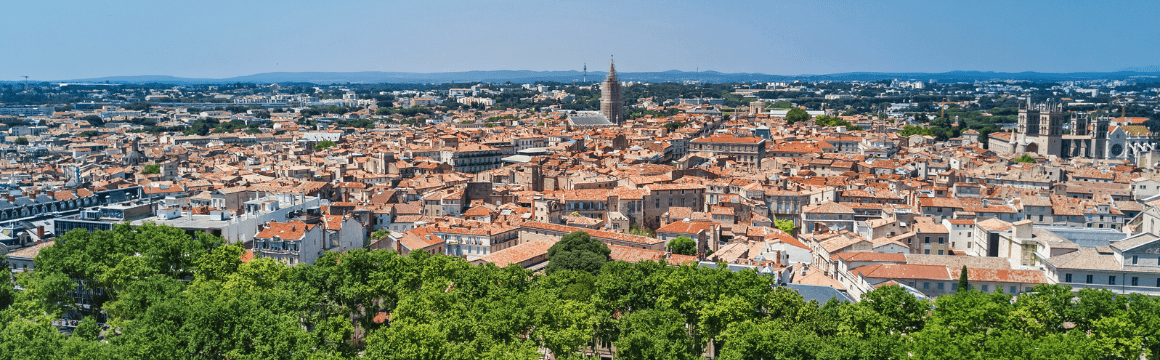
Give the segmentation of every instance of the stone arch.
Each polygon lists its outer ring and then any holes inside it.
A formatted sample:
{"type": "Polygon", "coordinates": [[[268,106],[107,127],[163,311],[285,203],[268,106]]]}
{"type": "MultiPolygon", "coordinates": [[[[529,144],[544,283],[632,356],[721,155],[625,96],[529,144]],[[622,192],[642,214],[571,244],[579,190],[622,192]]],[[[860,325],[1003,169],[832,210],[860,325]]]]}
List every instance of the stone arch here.
{"type": "Polygon", "coordinates": [[[1032,142],[1026,145],[1026,151],[1027,153],[1038,154],[1038,149],[1039,145],[1036,142],[1032,142]]]}

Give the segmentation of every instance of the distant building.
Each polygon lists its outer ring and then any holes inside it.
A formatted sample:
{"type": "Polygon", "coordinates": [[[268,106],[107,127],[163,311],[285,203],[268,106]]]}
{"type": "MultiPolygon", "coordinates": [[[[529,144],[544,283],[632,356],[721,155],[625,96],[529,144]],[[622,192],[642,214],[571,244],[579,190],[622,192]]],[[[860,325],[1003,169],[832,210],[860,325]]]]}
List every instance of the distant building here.
{"type": "Polygon", "coordinates": [[[623,120],[623,106],[621,86],[617,78],[615,70],[614,62],[610,62],[610,69],[607,77],[602,84],[601,88],[600,113],[610,122],[616,124],[620,124],[623,120]]]}
{"type": "Polygon", "coordinates": [[[736,137],[732,135],[714,135],[707,137],[699,138],[691,141],[690,152],[702,152],[714,155],[723,155],[732,157],[738,163],[757,167],[761,167],[761,162],[765,155],[765,148],[766,140],[759,137],[736,137]]]}
{"type": "Polygon", "coordinates": [[[0,107],[0,116],[18,116],[22,117],[33,116],[53,116],[56,110],[52,107],[0,107]]]}

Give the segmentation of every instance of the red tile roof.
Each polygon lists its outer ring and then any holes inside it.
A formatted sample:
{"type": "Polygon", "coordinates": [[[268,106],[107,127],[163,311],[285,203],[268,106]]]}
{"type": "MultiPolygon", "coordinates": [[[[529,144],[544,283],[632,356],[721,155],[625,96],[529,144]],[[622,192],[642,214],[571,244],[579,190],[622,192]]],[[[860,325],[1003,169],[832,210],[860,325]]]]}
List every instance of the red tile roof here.
{"type": "Polygon", "coordinates": [[[691,142],[697,143],[734,143],[757,144],[765,139],[758,137],[736,137],[730,134],[720,135],[716,134],[708,137],[697,138],[691,142]]]}
{"type": "Polygon", "coordinates": [[[949,280],[953,279],[946,266],[940,265],[886,264],[874,264],[853,269],[851,272],[869,278],[896,279],[920,279],[943,280],[949,280]]]}
{"type": "Polygon", "coordinates": [[[314,225],[307,224],[301,221],[293,221],[288,223],[270,222],[265,229],[264,229],[255,236],[257,238],[270,238],[277,236],[283,239],[302,239],[306,232],[314,227],[314,225]]]}
{"type": "Polygon", "coordinates": [[[485,262],[492,263],[500,267],[504,267],[510,264],[517,264],[534,258],[546,254],[550,248],[557,241],[550,239],[538,239],[517,245],[485,255],[475,260],[476,263],[485,262]]]}

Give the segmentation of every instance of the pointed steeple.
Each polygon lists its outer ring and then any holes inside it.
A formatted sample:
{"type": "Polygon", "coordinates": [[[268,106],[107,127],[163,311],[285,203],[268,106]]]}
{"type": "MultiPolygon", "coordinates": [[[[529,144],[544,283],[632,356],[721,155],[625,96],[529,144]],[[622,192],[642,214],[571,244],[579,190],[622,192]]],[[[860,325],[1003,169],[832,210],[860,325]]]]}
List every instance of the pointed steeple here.
{"type": "Polygon", "coordinates": [[[601,90],[600,111],[612,124],[619,124],[623,117],[622,110],[623,105],[622,98],[621,87],[616,75],[614,60],[610,60],[610,65],[609,72],[606,79],[602,82],[601,90]]]}
{"type": "Polygon", "coordinates": [[[615,69],[614,59],[610,55],[610,69],[608,75],[608,79],[617,79],[615,69]]]}

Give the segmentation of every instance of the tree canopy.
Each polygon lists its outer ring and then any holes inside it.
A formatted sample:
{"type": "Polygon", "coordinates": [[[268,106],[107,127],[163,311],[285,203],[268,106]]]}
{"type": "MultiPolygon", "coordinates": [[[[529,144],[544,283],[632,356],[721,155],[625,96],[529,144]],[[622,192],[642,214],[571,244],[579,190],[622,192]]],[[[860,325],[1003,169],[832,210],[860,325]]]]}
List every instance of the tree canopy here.
{"type": "Polygon", "coordinates": [[[669,251],[674,254],[687,255],[695,255],[697,251],[697,243],[692,239],[682,235],[670,241],[668,245],[669,251]]]}
{"type": "MultiPolygon", "coordinates": [[[[1133,359],[1160,354],[1160,301],[1153,297],[1086,288],[1074,293],[1068,286],[1040,285],[1018,296],[967,289],[932,300],[919,299],[900,286],[881,286],[852,303],[806,301],[800,294],[755,271],[647,262],[606,261],[597,271],[560,269],[544,275],[512,264],[504,268],[418,251],[402,256],[393,251],[357,249],[342,253],[326,252],[312,265],[288,266],[265,257],[241,262],[244,249],[214,236],[155,225],[118,225],[111,231],[71,231],[40,252],[34,271],[16,274],[17,292],[9,276],[0,276],[0,359],[267,359],[480,359],[538,359],[548,352],[555,358],[577,358],[595,354],[627,359],[696,359],[713,349],[721,359],[983,359],[998,358],[1133,359]],[[104,299],[88,310],[74,307],[76,287],[102,291],[104,299]],[[51,321],[63,317],[80,321],[70,337],[61,333],[51,321]]],[[[570,252],[608,253],[584,233],[574,233],[559,241],[556,256],[570,252]]]]}
{"type": "Polygon", "coordinates": [[[323,140],[316,144],[312,147],[316,150],[323,150],[334,146],[337,144],[333,141],[329,140],[323,140]]]}
{"type": "Polygon", "coordinates": [[[548,254],[549,264],[546,271],[550,273],[562,270],[573,270],[586,271],[594,274],[598,272],[603,265],[610,260],[610,249],[604,244],[596,239],[592,239],[588,233],[581,231],[577,231],[563,236],[560,241],[549,248],[548,254]]]}
{"type": "Polygon", "coordinates": [[[784,219],[774,220],[774,225],[779,229],[788,234],[793,235],[796,228],[795,224],[792,220],[784,219]]]}
{"type": "Polygon", "coordinates": [[[806,110],[799,108],[793,108],[788,111],[785,120],[790,124],[792,124],[801,121],[808,121],[810,118],[810,116],[806,110]]]}
{"type": "Polygon", "coordinates": [[[147,164],[149,165],[145,165],[142,171],[143,174],[159,174],[160,172],[160,166],[157,164],[147,164]]]}

